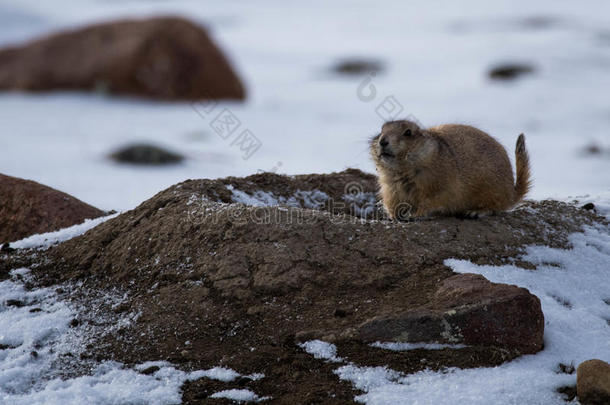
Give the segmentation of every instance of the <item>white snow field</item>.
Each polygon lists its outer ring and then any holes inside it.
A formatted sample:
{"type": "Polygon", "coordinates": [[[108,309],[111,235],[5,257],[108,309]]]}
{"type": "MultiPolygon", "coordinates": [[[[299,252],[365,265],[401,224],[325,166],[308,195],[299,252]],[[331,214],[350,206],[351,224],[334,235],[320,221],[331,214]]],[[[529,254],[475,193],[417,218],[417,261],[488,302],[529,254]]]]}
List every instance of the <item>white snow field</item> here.
{"type": "Polygon", "coordinates": [[[189,178],[209,178],[252,174],[260,170],[291,174],[336,171],[351,167],[374,171],[367,152],[367,139],[379,130],[383,119],[414,117],[425,126],[451,122],[473,124],[498,138],[512,156],[517,136],[524,131],[532,158],[535,186],[530,197],[537,198],[590,194],[596,195],[610,188],[610,154],[586,155],[581,150],[594,143],[604,150],[610,148],[610,106],[607,90],[610,86],[610,3],[600,0],[583,3],[570,1],[449,1],[349,0],[290,2],[279,1],[174,0],[164,1],[56,0],[52,2],[0,0],[0,46],[19,42],[59,29],[120,17],[179,14],[206,25],[242,77],[249,93],[246,103],[220,102],[211,114],[201,117],[189,103],[165,103],[76,92],[55,92],[40,94],[0,92],[0,173],[31,179],[62,190],[102,209],[128,210],[166,187],[189,178]],[[188,156],[183,164],[162,168],[143,168],[116,164],[105,157],[117,148],[136,141],[149,141],[188,156]],[[219,137],[210,126],[211,120],[226,108],[263,143],[260,149],[245,161],[238,147],[219,137]],[[374,76],[342,76],[328,72],[337,61],[351,57],[378,59],[386,68],[374,76]],[[489,68],[503,62],[521,62],[533,65],[536,72],[510,82],[491,81],[487,75],[489,68]],[[388,113],[392,101],[397,109],[388,113]]]}

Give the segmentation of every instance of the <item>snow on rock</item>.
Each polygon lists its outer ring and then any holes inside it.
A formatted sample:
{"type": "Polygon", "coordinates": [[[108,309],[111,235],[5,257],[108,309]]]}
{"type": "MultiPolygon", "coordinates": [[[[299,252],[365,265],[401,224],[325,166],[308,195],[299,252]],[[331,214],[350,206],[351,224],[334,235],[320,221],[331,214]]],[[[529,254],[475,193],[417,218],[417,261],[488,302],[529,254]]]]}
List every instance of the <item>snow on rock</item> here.
{"type": "Polygon", "coordinates": [[[100,224],[119,215],[119,213],[115,213],[110,215],[94,219],[87,219],[82,223],[56,231],[47,233],[33,235],[18,241],[10,243],[11,248],[19,248],[23,249],[30,248],[47,249],[53,245],[73,238],[81,235],[100,224]]]}
{"type": "Polygon", "coordinates": [[[297,190],[291,197],[277,196],[271,192],[257,190],[251,194],[237,189],[232,184],[225,187],[232,192],[232,198],[233,202],[256,207],[266,207],[283,205],[313,209],[320,209],[330,198],[327,194],[319,190],[297,190]]]}
{"type": "Polygon", "coordinates": [[[595,404],[610,403],[610,364],[600,359],[591,359],[580,364],[577,369],[577,391],[579,399],[583,404],[595,404]]]}
{"type": "Polygon", "coordinates": [[[428,343],[420,343],[398,342],[376,342],[370,345],[373,347],[380,348],[388,350],[397,351],[403,351],[420,349],[429,350],[456,349],[460,349],[468,346],[461,344],[450,344],[428,343]]]}
{"type": "Polygon", "coordinates": [[[235,401],[242,402],[246,401],[253,402],[258,402],[263,401],[269,399],[269,397],[260,397],[252,391],[245,389],[231,389],[227,390],[224,390],[213,394],[209,397],[218,399],[223,398],[229,399],[235,401]]]}
{"type": "Polygon", "coordinates": [[[333,362],[339,362],[344,360],[337,356],[337,347],[333,344],[329,343],[319,340],[311,340],[298,345],[303,348],[306,352],[316,357],[314,358],[327,360],[333,362]]]}
{"type": "Polygon", "coordinates": [[[241,375],[234,370],[222,367],[215,367],[208,370],[202,370],[194,372],[192,374],[193,379],[203,378],[207,378],[219,380],[225,382],[233,381],[241,375]]]}
{"type": "Polygon", "coordinates": [[[355,215],[363,218],[367,218],[371,217],[374,213],[377,202],[377,198],[375,193],[371,192],[358,192],[356,193],[348,193],[343,195],[343,200],[348,203],[349,211],[355,215]]]}
{"type": "Polygon", "coordinates": [[[276,196],[272,193],[265,192],[260,190],[251,195],[243,191],[236,189],[231,185],[226,185],[228,190],[232,191],[232,196],[233,202],[237,203],[241,203],[245,205],[252,206],[271,206],[278,205],[280,202],[276,196]]]}

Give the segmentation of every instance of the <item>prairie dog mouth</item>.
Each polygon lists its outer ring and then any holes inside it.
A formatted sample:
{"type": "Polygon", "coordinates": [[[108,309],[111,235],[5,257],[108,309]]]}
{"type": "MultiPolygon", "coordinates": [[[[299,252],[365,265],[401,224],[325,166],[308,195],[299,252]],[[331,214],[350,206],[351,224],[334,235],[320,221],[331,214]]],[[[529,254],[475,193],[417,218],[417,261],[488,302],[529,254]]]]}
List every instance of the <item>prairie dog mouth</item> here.
{"type": "Polygon", "coordinates": [[[380,158],[393,158],[394,156],[395,155],[391,153],[386,151],[382,151],[379,155],[380,158]]]}

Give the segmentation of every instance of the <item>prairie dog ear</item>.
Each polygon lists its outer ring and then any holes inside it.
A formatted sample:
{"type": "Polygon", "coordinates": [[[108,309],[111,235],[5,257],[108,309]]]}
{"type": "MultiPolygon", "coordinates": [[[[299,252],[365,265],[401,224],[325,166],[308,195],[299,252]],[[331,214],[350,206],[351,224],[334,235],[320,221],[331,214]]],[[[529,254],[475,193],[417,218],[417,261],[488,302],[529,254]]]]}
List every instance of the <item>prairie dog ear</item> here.
{"type": "Polygon", "coordinates": [[[423,161],[427,159],[433,155],[437,150],[438,145],[436,140],[430,136],[424,135],[421,142],[416,149],[412,151],[407,154],[407,159],[414,162],[423,161]]]}

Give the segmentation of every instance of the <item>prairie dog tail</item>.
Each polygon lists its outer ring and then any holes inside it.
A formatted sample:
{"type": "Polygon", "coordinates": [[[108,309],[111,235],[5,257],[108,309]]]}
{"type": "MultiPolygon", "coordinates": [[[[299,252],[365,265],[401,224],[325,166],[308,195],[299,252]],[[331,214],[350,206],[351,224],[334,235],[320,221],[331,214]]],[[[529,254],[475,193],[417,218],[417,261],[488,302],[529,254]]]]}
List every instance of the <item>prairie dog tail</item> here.
{"type": "Polygon", "coordinates": [[[532,185],[530,169],[529,156],[525,146],[525,138],[523,134],[520,134],[517,140],[515,152],[516,162],[516,174],[515,193],[514,202],[515,204],[522,200],[531,188],[532,185]]]}

